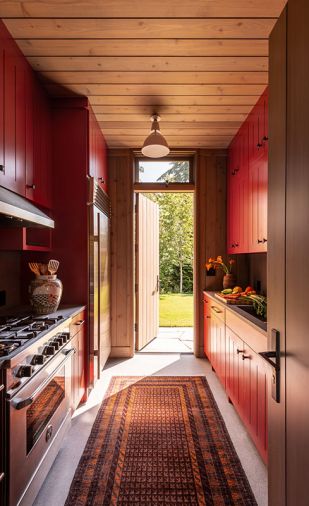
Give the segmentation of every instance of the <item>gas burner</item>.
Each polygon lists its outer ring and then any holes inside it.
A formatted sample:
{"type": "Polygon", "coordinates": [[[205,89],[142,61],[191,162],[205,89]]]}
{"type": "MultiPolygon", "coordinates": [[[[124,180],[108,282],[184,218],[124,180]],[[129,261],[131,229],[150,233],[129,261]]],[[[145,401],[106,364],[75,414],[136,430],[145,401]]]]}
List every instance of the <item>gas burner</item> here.
{"type": "Polygon", "coordinates": [[[9,331],[0,331],[0,339],[9,339],[16,338],[16,334],[14,332],[7,330],[9,331]]]}
{"type": "Polygon", "coordinates": [[[0,341],[0,356],[5,356],[10,354],[11,353],[20,346],[20,342],[15,342],[17,341],[12,342],[0,341]]]}

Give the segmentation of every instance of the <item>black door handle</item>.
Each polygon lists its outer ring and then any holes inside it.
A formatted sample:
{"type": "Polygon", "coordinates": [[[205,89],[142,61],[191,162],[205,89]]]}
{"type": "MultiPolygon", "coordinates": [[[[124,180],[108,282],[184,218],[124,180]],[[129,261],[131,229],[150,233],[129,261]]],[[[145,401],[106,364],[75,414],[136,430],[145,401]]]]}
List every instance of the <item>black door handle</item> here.
{"type": "Polygon", "coordinates": [[[277,329],[272,329],[271,333],[272,339],[272,345],[275,349],[275,351],[268,351],[259,353],[267,362],[267,363],[271,365],[273,369],[272,376],[272,396],[274,400],[278,403],[280,402],[280,333],[277,329]]]}

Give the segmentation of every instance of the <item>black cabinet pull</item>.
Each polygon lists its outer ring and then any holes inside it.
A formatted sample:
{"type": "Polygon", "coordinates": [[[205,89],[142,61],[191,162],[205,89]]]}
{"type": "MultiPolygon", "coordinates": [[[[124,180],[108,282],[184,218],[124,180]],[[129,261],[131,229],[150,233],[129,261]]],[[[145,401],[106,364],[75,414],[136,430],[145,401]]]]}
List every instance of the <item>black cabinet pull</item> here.
{"type": "Polygon", "coordinates": [[[265,142],[269,140],[268,136],[265,135],[263,138],[264,143],[265,142]]]}
{"type": "Polygon", "coordinates": [[[245,359],[250,359],[252,358],[248,355],[244,355],[243,353],[242,358],[243,362],[245,359]]]}
{"type": "Polygon", "coordinates": [[[262,242],[265,243],[267,242],[267,239],[265,238],[264,237],[262,242]]]}
{"type": "Polygon", "coordinates": [[[237,350],[237,354],[244,353],[245,351],[246,350],[242,350],[237,348],[236,352],[237,350]]]}
{"type": "Polygon", "coordinates": [[[263,145],[262,143],[258,142],[257,144],[257,148],[260,149],[260,147],[264,146],[263,145]]]}
{"type": "Polygon", "coordinates": [[[0,172],[3,174],[5,174],[5,166],[1,164],[0,167],[0,172]]]}
{"type": "Polygon", "coordinates": [[[258,244],[263,243],[263,240],[258,239],[257,242],[258,244]]]}
{"type": "Polygon", "coordinates": [[[26,188],[35,190],[36,189],[36,185],[34,184],[28,184],[27,183],[26,188]]]}

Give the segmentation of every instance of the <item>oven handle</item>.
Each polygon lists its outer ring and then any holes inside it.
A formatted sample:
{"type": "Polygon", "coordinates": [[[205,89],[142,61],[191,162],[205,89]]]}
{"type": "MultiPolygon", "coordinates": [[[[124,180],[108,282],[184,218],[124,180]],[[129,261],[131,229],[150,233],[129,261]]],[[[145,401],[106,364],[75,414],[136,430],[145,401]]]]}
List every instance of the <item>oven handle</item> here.
{"type": "MultiPolygon", "coordinates": [[[[24,399],[18,398],[18,397],[12,401],[12,405],[16,410],[20,410],[32,404],[33,403],[35,398],[44,387],[50,382],[51,378],[52,377],[48,377],[34,392],[31,396],[24,399]]],[[[74,353],[75,355],[76,349],[74,348],[71,349],[63,352],[65,354],[65,358],[57,367],[53,372],[53,377],[57,372],[67,361],[74,353]]]]}

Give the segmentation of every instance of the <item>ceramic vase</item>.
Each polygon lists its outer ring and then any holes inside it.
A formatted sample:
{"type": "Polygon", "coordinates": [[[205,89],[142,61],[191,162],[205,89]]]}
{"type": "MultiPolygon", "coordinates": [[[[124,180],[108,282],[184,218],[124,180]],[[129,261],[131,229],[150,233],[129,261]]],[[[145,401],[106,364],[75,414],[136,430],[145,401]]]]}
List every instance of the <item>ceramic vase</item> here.
{"type": "Polygon", "coordinates": [[[63,288],[62,282],[58,279],[56,275],[39,275],[34,279],[32,280],[29,286],[30,302],[33,309],[35,313],[42,315],[46,315],[55,312],[58,308],[61,299],[63,288]]]}
{"type": "Polygon", "coordinates": [[[234,275],[235,274],[225,274],[223,278],[223,289],[233,288],[236,284],[236,279],[234,275]]]}

